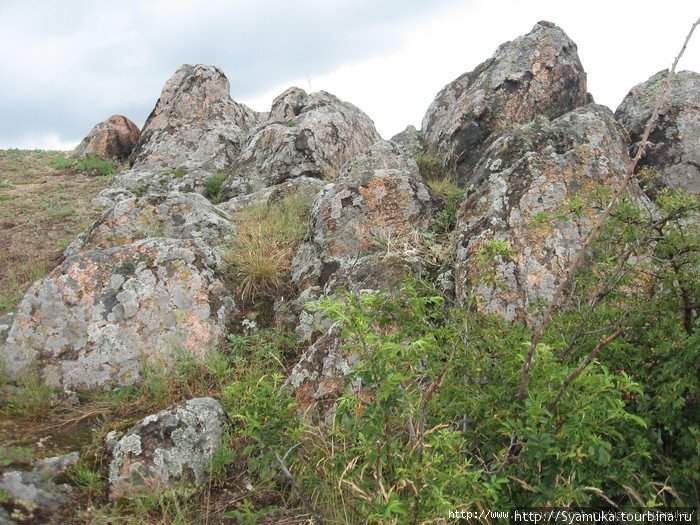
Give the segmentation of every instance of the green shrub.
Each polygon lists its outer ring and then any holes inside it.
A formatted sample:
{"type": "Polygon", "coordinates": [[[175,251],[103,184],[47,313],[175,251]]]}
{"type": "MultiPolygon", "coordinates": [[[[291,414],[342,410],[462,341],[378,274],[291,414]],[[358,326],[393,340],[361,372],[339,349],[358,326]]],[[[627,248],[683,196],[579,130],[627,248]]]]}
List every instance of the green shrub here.
{"type": "Polygon", "coordinates": [[[220,192],[222,184],[227,179],[227,175],[223,173],[218,173],[211,176],[204,181],[204,196],[211,201],[215,203],[221,202],[220,192]]]}
{"type": "Polygon", "coordinates": [[[63,156],[63,155],[57,156],[48,163],[53,168],[59,170],[64,170],[73,168],[76,162],[74,158],[63,156]]]}

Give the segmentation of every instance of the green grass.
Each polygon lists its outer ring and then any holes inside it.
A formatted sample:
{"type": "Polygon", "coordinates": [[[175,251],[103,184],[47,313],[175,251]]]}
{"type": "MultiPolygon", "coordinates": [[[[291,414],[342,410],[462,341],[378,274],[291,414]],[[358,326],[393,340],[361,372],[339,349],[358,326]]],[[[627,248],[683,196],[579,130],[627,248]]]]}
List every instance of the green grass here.
{"type": "Polygon", "coordinates": [[[226,180],[227,176],[225,173],[218,173],[211,176],[204,181],[204,196],[211,201],[215,203],[221,202],[220,190],[224,181],[226,180]]]}

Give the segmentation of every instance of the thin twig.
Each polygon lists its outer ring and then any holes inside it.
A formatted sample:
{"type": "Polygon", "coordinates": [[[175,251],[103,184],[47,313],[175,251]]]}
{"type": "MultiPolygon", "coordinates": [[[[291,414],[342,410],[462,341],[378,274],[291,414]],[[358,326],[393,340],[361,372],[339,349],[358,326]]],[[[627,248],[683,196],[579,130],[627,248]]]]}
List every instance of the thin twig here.
{"type": "Polygon", "coordinates": [[[614,333],[609,336],[602,338],[585,359],[566,379],[562,384],[557,394],[547,407],[548,412],[552,412],[559,402],[566,390],[573,382],[595,358],[602,348],[616,339],[621,334],[621,329],[618,328],[614,333]]]}
{"type": "Polygon", "coordinates": [[[294,478],[281,457],[276,452],[275,454],[277,463],[280,470],[290,483],[294,491],[297,495],[307,511],[311,516],[313,521],[318,525],[323,525],[323,521],[319,514],[310,501],[305,496],[294,478]]]}
{"type": "Polygon", "coordinates": [[[535,329],[529,346],[521,373],[520,383],[517,397],[521,402],[526,398],[528,391],[530,374],[536,349],[544,334],[545,329],[551,320],[554,311],[563,298],[564,292],[569,285],[589,248],[596,240],[604,224],[633,179],[638,162],[645,153],[649,136],[656,122],[661,105],[664,100],[679,61],[682,56],[695,29],[700,22],[700,17],[692,26],[679,53],[675,59],[664,84],[658,95],[652,114],[647,123],[637,149],[636,154],[628,166],[625,176],[606,207],[601,213],[592,228],[567,270],[554,293],[545,313],[535,329]]]}

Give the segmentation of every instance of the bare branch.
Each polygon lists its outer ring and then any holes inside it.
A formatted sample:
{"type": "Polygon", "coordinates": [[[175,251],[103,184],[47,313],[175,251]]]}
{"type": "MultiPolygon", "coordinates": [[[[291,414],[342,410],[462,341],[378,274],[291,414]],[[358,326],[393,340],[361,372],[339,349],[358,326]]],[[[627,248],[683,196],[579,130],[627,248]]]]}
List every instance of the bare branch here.
{"type": "Polygon", "coordinates": [[[609,336],[602,338],[585,359],[578,368],[571,373],[562,384],[557,394],[547,407],[548,411],[552,412],[559,402],[566,390],[573,382],[595,358],[602,348],[617,338],[621,334],[621,329],[617,329],[614,333],[609,336]]]}
{"type": "Polygon", "coordinates": [[[700,17],[692,26],[679,53],[675,59],[664,84],[658,95],[651,116],[648,121],[634,157],[628,166],[625,176],[606,207],[598,217],[596,221],[556,289],[545,313],[535,329],[529,346],[521,373],[520,383],[517,398],[521,401],[526,398],[528,391],[530,374],[536,349],[552,316],[555,309],[561,302],[565,291],[570,284],[587,251],[597,238],[604,224],[633,179],[638,162],[645,153],[650,133],[656,123],[659,111],[668,90],[679,60],[682,56],[695,29],[700,23],[700,17]]]}

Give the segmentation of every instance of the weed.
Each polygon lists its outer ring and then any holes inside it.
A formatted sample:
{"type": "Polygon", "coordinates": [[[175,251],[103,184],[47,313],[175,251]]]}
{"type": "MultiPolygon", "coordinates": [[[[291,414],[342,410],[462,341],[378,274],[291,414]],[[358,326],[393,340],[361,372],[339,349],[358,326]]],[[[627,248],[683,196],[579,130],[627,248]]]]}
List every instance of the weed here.
{"type": "Polygon", "coordinates": [[[0,358],[0,391],[3,395],[0,399],[0,414],[8,414],[36,417],[42,416],[50,410],[51,400],[53,389],[45,384],[35,367],[29,367],[13,381],[14,386],[10,381],[5,371],[5,363],[0,358]]]}
{"type": "Polygon", "coordinates": [[[221,202],[220,191],[223,183],[226,179],[227,175],[223,173],[218,173],[211,176],[204,181],[204,196],[211,201],[215,203],[221,202]]]}
{"type": "Polygon", "coordinates": [[[188,173],[186,169],[182,168],[178,168],[171,173],[171,177],[174,179],[179,179],[184,178],[187,174],[188,173]]]}
{"type": "Polygon", "coordinates": [[[34,459],[34,456],[31,450],[25,447],[15,446],[3,447],[5,446],[0,446],[0,469],[12,466],[22,465],[26,466],[31,464],[34,459]]]}
{"type": "Polygon", "coordinates": [[[92,496],[102,493],[104,489],[104,483],[102,475],[99,471],[97,471],[88,463],[82,460],[73,467],[72,471],[67,475],[70,482],[84,492],[92,496]]]}
{"type": "Polygon", "coordinates": [[[53,168],[59,170],[65,170],[73,168],[76,162],[74,158],[63,156],[65,155],[61,155],[54,158],[49,164],[53,168]]]}

